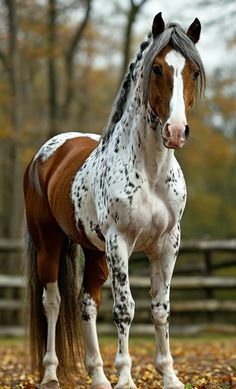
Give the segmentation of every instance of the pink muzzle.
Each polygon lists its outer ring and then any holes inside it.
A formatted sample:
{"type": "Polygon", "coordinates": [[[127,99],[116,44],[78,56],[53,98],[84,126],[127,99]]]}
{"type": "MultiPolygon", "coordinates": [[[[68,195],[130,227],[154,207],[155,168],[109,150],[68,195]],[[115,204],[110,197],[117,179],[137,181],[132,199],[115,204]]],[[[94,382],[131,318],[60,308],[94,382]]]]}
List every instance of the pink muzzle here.
{"type": "Polygon", "coordinates": [[[162,131],[163,140],[164,144],[165,147],[173,149],[178,149],[182,147],[185,143],[189,136],[189,131],[190,133],[189,127],[188,125],[172,124],[166,123],[163,128],[162,131]]]}

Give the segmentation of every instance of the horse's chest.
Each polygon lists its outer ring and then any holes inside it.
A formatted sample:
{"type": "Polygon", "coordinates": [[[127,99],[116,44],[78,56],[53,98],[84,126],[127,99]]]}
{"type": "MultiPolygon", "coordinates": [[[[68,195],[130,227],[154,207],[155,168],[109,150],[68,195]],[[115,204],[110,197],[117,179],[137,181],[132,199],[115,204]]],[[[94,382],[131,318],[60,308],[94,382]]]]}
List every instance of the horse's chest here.
{"type": "Polygon", "coordinates": [[[157,241],[163,234],[169,230],[171,230],[176,223],[177,217],[177,213],[169,207],[165,199],[155,193],[151,192],[150,193],[146,192],[142,200],[137,207],[135,212],[133,214],[133,221],[136,225],[139,232],[135,247],[136,250],[143,250],[155,241],[157,241]]]}
{"type": "Polygon", "coordinates": [[[75,213],[75,218],[78,225],[80,221],[83,225],[87,236],[92,243],[100,249],[104,250],[104,240],[102,239],[107,230],[112,226],[128,235],[130,234],[136,241],[136,250],[142,250],[156,240],[166,232],[170,231],[179,220],[184,209],[186,194],[185,186],[181,171],[173,168],[155,185],[150,185],[146,175],[124,169],[123,174],[115,174],[112,170],[110,174],[97,175],[92,180],[90,174],[88,175],[86,169],[78,174],[72,186],[72,198],[74,203],[75,213]]]}
{"type": "Polygon", "coordinates": [[[143,250],[147,246],[158,240],[164,234],[170,232],[173,228],[180,220],[185,206],[186,198],[186,188],[182,173],[177,170],[174,174],[172,170],[163,181],[162,179],[153,189],[145,188],[133,215],[133,220],[139,225],[140,233],[137,240],[135,250],[143,250]]]}

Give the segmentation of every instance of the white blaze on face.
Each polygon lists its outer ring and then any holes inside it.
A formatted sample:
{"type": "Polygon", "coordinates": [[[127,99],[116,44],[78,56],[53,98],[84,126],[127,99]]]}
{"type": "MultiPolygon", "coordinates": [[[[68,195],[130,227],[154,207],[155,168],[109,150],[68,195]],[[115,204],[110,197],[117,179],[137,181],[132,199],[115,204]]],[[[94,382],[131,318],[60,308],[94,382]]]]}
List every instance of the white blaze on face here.
{"type": "Polygon", "coordinates": [[[167,63],[173,70],[173,90],[172,95],[170,101],[169,113],[169,117],[163,128],[163,136],[166,147],[171,148],[178,148],[182,147],[185,142],[186,138],[185,133],[187,123],[185,111],[184,93],[183,71],[185,64],[185,59],[178,51],[172,50],[166,55],[165,59],[167,63]]]}
{"type": "Polygon", "coordinates": [[[182,72],[185,65],[185,59],[178,51],[172,50],[167,54],[165,59],[169,66],[173,67],[173,92],[172,97],[170,103],[170,116],[168,120],[168,124],[176,124],[185,126],[187,122],[186,120],[185,109],[184,98],[183,91],[184,93],[183,78],[182,72]]]}

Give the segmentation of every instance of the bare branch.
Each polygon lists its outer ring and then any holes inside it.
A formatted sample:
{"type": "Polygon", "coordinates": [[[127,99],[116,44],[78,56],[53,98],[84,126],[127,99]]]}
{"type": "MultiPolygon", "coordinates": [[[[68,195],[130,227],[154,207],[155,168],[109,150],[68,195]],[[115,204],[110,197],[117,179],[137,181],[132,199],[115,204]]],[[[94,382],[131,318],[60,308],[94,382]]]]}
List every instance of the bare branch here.
{"type": "Polygon", "coordinates": [[[143,6],[144,4],[147,0],[142,0],[139,5],[139,6],[143,6]]]}
{"type": "Polygon", "coordinates": [[[134,3],[136,2],[134,0],[130,0],[131,6],[135,8],[140,9],[144,4],[147,0],[142,0],[138,3],[134,3]]]}
{"type": "Polygon", "coordinates": [[[48,58],[47,62],[48,78],[48,93],[49,115],[49,137],[53,137],[56,133],[57,121],[57,110],[58,106],[57,101],[57,76],[56,74],[57,70],[55,57],[56,39],[56,8],[57,4],[56,0],[49,0],[48,3],[48,58]]]}
{"type": "Polygon", "coordinates": [[[131,45],[133,28],[134,23],[136,19],[137,15],[140,11],[141,8],[147,0],[142,0],[137,4],[133,1],[135,0],[130,0],[130,8],[127,14],[127,21],[124,33],[124,37],[123,56],[123,61],[120,80],[121,82],[126,72],[127,68],[130,58],[131,45]]]}
{"type": "Polygon", "coordinates": [[[80,42],[89,19],[91,9],[92,1],[93,0],[87,0],[87,5],[85,15],[83,20],[81,24],[79,25],[78,26],[73,36],[72,37],[66,56],[67,61],[70,61],[74,55],[74,53],[77,47],[80,42]]]}
{"type": "Polygon", "coordinates": [[[71,39],[69,47],[65,55],[66,65],[66,89],[65,96],[62,109],[62,116],[64,119],[67,118],[73,93],[73,82],[74,74],[73,63],[75,52],[79,45],[81,41],[89,20],[91,9],[92,4],[92,0],[87,0],[87,5],[84,17],[82,23],[78,25],[77,29],[71,39]]]}

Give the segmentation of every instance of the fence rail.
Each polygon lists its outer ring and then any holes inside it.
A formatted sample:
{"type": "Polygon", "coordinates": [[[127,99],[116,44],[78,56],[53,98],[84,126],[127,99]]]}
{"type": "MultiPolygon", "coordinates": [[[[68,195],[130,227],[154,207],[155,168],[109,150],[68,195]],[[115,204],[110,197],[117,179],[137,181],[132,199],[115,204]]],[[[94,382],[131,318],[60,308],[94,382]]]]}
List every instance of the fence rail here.
{"type": "MultiPolygon", "coordinates": [[[[224,241],[187,241],[182,243],[180,250],[180,267],[177,266],[172,282],[171,311],[172,315],[171,324],[172,334],[191,335],[202,331],[236,333],[236,293],[236,240],[224,241]],[[226,273],[230,267],[234,270],[228,276],[215,274],[226,269],[226,273]],[[199,260],[188,259],[192,254],[201,256],[199,260]],[[231,255],[225,258],[221,255],[231,255]]],[[[14,274],[0,274],[0,335],[23,335],[23,294],[25,283],[23,276],[14,274]],[[11,311],[10,322],[6,323],[1,318],[11,311]]],[[[132,291],[136,305],[136,313],[132,330],[132,334],[149,334],[153,332],[149,310],[150,300],[147,295],[150,288],[150,280],[148,276],[135,274],[135,268],[132,268],[130,280],[132,291]]],[[[103,290],[103,301],[99,314],[98,327],[100,333],[109,334],[114,333],[115,329],[111,322],[112,298],[108,281],[103,290]]],[[[4,255],[10,253],[21,253],[23,246],[22,241],[0,239],[0,253],[4,255]]],[[[137,262],[145,262],[144,256],[139,253],[135,255],[137,262]]]]}

